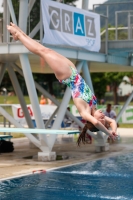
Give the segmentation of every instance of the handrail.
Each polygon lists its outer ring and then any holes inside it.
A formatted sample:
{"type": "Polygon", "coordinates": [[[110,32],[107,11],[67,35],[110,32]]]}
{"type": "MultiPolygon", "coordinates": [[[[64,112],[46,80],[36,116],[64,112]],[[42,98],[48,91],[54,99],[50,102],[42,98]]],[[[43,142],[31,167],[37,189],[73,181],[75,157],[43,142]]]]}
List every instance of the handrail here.
{"type": "Polygon", "coordinates": [[[115,24],[116,28],[115,35],[115,40],[118,40],[118,30],[117,32],[118,28],[118,14],[121,13],[128,13],[128,40],[132,39],[131,38],[131,34],[130,31],[131,27],[131,23],[130,18],[132,15],[129,14],[132,12],[133,12],[133,10],[125,10],[123,11],[116,11],[115,14],[115,24]]]}
{"type": "Polygon", "coordinates": [[[2,24],[3,20],[4,19],[0,18],[0,43],[2,43],[2,24]]]}
{"type": "MultiPolygon", "coordinates": [[[[120,30],[125,30],[129,28],[127,27],[118,27],[117,29],[120,30]]],[[[116,28],[117,27],[111,27],[113,28],[108,28],[108,30],[116,30],[116,28]]],[[[106,31],[106,29],[102,31],[100,35],[102,36],[106,31]]]]}
{"type": "Polygon", "coordinates": [[[130,2],[115,2],[117,3],[113,2],[115,3],[111,3],[99,4],[93,4],[93,12],[95,9],[94,8],[95,6],[99,6],[104,5],[102,6],[112,5],[123,4],[127,4],[128,3],[128,4],[132,3],[133,5],[133,1],[128,1],[130,2]]]}
{"type": "MultiPolygon", "coordinates": [[[[111,30],[115,30],[115,40],[118,40],[117,34],[118,36],[118,32],[117,30],[127,29],[128,31],[128,38],[126,39],[130,40],[131,38],[131,33],[132,27],[130,18],[132,17],[131,12],[133,12],[133,10],[129,10],[117,11],[115,13],[115,28],[108,28],[108,24],[109,12],[109,6],[114,5],[118,5],[118,4],[122,5],[123,4],[127,4],[127,3],[127,2],[123,2],[119,3],[118,2],[114,3],[110,3],[98,4],[93,4],[93,12],[96,12],[95,7],[98,6],[106,6],[106,20],[105,24],[106,22],[105,28],[106,26],[105,30],[102,31],[100,35],[102,36],[105,32],[106,33],[105,44],[105,52],[107,55],[108,51],[108,31],[111,30]],[[117,17],[118,13],[122,13],[123,11],[124,13],[127,12],[128,14],[128,18],[127,22],[128,20],[127,28],[125,27],[118,27],[118,19],[117,17]]],[[[131,1],[129,2],[128,3],[133,4],[133,2],[131,1]]],[[[105,16],[100,14],[101,17],[103,17],[105,16]]]]}
{"type": "Polygon", "coordinates": [[[105,46],[105,53],[107,56],[108,52],[108,9],[107,12],[107,16],[105,15],[100,14],[100,18],[101,17],[105,18],[106,23],[105,21],[106,27],[106,33],[105,46]]]}

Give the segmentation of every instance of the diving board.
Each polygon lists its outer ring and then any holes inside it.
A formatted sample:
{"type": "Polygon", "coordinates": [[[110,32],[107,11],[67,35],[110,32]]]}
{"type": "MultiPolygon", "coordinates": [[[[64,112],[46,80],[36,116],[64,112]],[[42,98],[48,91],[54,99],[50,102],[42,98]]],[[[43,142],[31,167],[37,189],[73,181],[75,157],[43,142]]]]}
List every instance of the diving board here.
{"type": "Polygon", "coordinates": [[[9,135],[0,135],[0,140],[10,139],[14,136],[9,135]]]}
{"type": "Polygon", "coordinates": [[[29,133],[42,134],[76,134],[81,132],[78,130],[62,130],[46,129],[40,129],[34,128],[36,129],[26,128],[0,128],[0,132],[6,132],[21,133],[27,133],[25,134],[29,133]]]}

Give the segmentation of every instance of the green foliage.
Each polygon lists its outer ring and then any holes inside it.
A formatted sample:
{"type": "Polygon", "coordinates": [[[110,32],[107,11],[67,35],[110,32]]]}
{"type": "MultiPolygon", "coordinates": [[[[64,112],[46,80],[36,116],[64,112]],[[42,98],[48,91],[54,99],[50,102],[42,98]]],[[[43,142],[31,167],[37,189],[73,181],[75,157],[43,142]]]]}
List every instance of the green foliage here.
{"type": "MultiPolygon", "coordinates": [[[[118,30],[118,36],[117,34],[118,40],[124,40],[128,39],[128,35],[127,30],[118,30]]],[[[115,40],[115,26],[111,26],[109,23],[108,28],[114,28],[114,30],[109,30],[108,33],[108,40],[115,40]]],[[[101,40],[104,41],[105,41],[105,35],[106,31],[103,35],[102,33],[101,40]]],[[[105,29],[105,27],[104,27],[102,28],[101,29],[101,34],[105,29]]],[[[117,28],[123,27],[123,25],[121,25],[117,28]]]]}
{"type": "Polygon", "coordinates": [[[75,5],[74,3],[78,0],[64,0],[65,5],[66,4],[70,4],[75,5]]]}
{"type": "Polygon", "coordinates": [[[132,77],[132,72],[117,72],[119,73],[115,72],[117,73],[109,72],[110,73],[106,72],[105,75],[106,81],[107,79],[107,84],[111,84],[112,85],[117,84],[117,85],[121,83],[119,82],[122,82],[123,77],[126,76],[132,77]]]}
{"type": "Polygon", "coordinates": [[[133,76],[132,72],[120,72],[116,73],[112,72],[107,72],[103,73],[91,73],[91,76],[92,80],[95,93],[98,99],[99,100],[103,98],[104,98],[106,91],[106,86],[109,85],[111,86],[111,90],[113,91],[114,101],[113,103],[117,105],[118,104],[117,89],[119,84],[121,83],[124,76],[127,76],[131,78],[131,80],[133,80],[133,76]]]}
{"type": "MultiPolygon", "coordinates": [[[[66,4],[67,4],[75,6],[75,4],[74,3],[79,0],[60,0],[59,2],[66,4]]],[[[52,1],[56,1],[58,0],[54,0],[52,1]]]]}
{"type": "Polygon", "coordinates": [[[104,97],[104,95],[106,91],[107,80],[104,73],[91,73],[91,76],[92,80],[95,93],[98,100],[104,97]]]}

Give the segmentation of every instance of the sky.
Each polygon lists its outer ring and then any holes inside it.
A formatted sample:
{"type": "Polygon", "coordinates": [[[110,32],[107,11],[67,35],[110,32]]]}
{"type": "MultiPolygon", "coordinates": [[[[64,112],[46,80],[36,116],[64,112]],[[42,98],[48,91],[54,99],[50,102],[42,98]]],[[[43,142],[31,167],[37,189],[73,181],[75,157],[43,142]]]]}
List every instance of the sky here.
{"type": "MultiPolygon", "coordinates": [[[[93,4],[101,4],[105,2],[106,1],[108,0],[89,0],[89,9],[92,10],[93,8],[93,4]]],[[[76,4],[78,8],[81,8],[82,4],[82,0],[78,0],[78,1],[74,3],[76,4]]]]}

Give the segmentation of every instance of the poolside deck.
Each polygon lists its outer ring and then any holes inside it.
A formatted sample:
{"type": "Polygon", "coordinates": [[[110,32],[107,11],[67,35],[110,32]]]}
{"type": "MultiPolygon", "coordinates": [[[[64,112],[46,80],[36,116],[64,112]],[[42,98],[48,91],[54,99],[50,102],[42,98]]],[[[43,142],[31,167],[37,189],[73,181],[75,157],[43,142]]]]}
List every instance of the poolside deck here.
{"type": "Polygon", "coordinates": [[[14,143],[15,150],[11,153],[4,153],[0,154],[0,180],[17,176],[28,174],[33,172],[33,170],[41,170],[41,169],[45,170],[49,169],[73,164],[82,162],[86,162],[92,160],[103,158],[120,154],[122,154],[133,151],[133,129],[128,129],[118,128],[118,133],[119,133],[121,137],[121,141],[120,143],[116,143],[110,144],[110,150],[107,152],[95,153],[95,147],[94,140],[91,145],[89,144],[83,145],[79,148],[77,146],[75,141],[65,141],[61,143],[63,144],[56,143],[53,149],[53,151],[57,151],[57,155],[62,155],[64,158],[64,160],[55,161],[47,162],[41,162],[37,160],[37,156],[38,150],[37,148],[30,148],[29,146],[29,142],[27,138],[13,139],[12,140],[14,143]]]}

